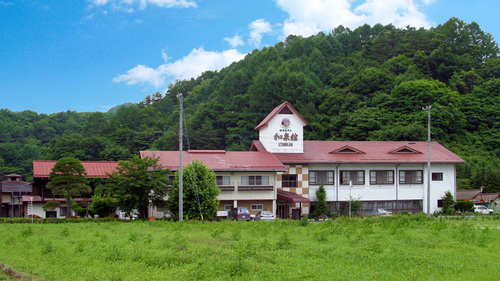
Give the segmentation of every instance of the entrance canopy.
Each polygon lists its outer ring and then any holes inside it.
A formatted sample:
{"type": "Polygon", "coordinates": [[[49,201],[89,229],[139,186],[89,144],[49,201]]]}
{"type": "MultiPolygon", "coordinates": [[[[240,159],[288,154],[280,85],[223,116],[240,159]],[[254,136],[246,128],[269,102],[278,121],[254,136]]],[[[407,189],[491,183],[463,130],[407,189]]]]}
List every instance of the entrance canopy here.
{"type": "Polygon", "coordinates": [[[294,203],[309,203],[310,201],[310,199],[306,198],[301,196],[296,193],[282,190],[278,189],[277,192],[277,199],[279,200],[283,200],[294,203]]]}

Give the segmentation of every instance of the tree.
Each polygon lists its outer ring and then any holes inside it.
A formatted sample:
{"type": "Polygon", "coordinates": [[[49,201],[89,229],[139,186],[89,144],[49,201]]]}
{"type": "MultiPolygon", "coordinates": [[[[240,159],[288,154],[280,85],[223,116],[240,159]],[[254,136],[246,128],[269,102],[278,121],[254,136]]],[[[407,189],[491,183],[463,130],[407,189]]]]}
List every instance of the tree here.
{"type": "Polygon", "coordinates": [[[65,157],[58,160],[49,175],[49,183],[47,184],[47,188],[51,189],[54,195],[61,195],[65,198],[67,209],[67,216],[71,216],[72,212],[71,201],[72,196],[80,196],[81,194],[90,193],[92,190],[88,183],[85,169],[81,163],[81,161],[73,157],[65,157]]]}
{"type": "Polygon", "coordinates": [[[159,159],[150,157],[146,157],[142,159],[137,154],[130,160],[125,160],[119,161],[115,172],[109,175],[109,183],[111,187],[112,194],[118,201],[118,208],[125,212],[130,213],[134,210],[138,210],[140,219],[148,217],[148,208],[150,203],[156,206],[163,206],[165,203],[164,199],[166,195],[166,175],[171,172],[167,169],[163,169],[159,163],[159,159]]]}
{"type": "Polygon", "coordinates": [[[441,198],[442,202],[442,212],[446,214],[453,214],[455,211],[454,207],[455,203],[453,196],[450,191],[447,191],[443,197],[441,198]]]}
{"type": "Polygon", "coordinates": [[[92,198],[92,202],[90,205],[90,210],[93,215],[97,215],[100,217],[105,217],[111,215],[116,211],[117,207],[117,201],[108,194],[109,195],[94,195],[92,198]]]}
{"type": "MultiPolygon", "coordinates": [[[[183,169],[183,214],[188,219],[193,219],[200,218],[200,208],[204,218],[210,220],[216,218],[216,213],[219,205],[218,196],[220,191],[216,183],[216,175],[214,171],[209,169],[201,162],[195,160],[183,169]]],[[[175,214],[178,209],[179,193],[179,172],[176,172],[172,190],[169,194],[169,207],[175,214]]]]}
{"type": "Polygon", "coordinates": [[[323,185],[319,185],[321,186],[316,190],[316,197],[315,208],[313,214],[313,218],[317,218],[322,215],[329,215],[329,208],[326,199],[326,191],[323,185]]]}

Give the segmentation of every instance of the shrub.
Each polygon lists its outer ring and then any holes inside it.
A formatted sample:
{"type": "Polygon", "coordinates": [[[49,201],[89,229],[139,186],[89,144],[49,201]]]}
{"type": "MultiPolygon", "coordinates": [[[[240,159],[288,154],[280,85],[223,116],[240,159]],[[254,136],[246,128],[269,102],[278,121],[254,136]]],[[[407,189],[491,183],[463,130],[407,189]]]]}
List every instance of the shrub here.
{"type": "Polygon", "coordinates": [[[469,212],[473,212],[474,204],[472,201],[457,201],[455,205],[455,209],[461,211],[462,213],[469,212]]]}
{"type": "Polygon", "coordinates": [[[455,202],[453,196],[450,191],[447,191],[443,197],[441,198],[442,200],[442,212],[446,214],[452,214],[455,212],[454,208],[455,202]]]}
{"type": "Polygon", "coordinates": [[[311,215],[315,218],[318,218],[319,216],[324,215],[328,216],[330,212],[329,213],[329,208],[328,204],[326,200],[326,191],[323,185],[322,185],[317,189],[316,194],[316,201],[314,205],[315,206],[314,213],[311,215]]]}

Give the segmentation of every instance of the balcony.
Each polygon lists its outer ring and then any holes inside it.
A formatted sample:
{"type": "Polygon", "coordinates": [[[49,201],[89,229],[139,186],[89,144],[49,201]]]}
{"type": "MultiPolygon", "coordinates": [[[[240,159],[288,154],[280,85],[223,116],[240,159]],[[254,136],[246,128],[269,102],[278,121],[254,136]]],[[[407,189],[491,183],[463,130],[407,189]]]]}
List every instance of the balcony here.
{"type": "Polygon", "coordinates": [[[238,187],[238,191],[273,191],[274,187],[275,186],[269,185],[264,185],[260,186],[254,185],[250,185],[252,186],[240,186],[238,187]]]}

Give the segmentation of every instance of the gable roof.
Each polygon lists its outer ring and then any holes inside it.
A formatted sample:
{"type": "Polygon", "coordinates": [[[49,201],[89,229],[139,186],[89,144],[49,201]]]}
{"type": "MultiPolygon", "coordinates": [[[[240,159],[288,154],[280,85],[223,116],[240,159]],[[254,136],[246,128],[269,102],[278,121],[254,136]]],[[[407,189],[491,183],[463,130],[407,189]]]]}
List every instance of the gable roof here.
{"type": "Polygon", "coordinates": [[[456,190],[456,201],[468,201],[472,200],[475,196],[479,194],[482,191],[479,189],[472,189],[470,190],[456,190]]]}
{"type": "Polygon", "coordinates": [[[267,126],[270,120],[271,120],[278,114],[284,110],[286,111],[287,110],[298,117],[303,123],[306,127],[307,123],[297,111],[291,106],[289,102],[285,101],[285,102],[281,104],[272,110],[261,122],[261,123],[254,129],[259,130],[267,126]]]}
{"type": "MultiPolygon", "coordinates": [[[[287,171],[286,167],[272,154],[267,152],[247,151],[235,151],[213,150],[190,150],[186,151],[183,151],[183,166],[184,166],[190,163],[195,159],[203,163],[210,169],[217,171],[287,171]]],[[[173,170],[178,170],[180,159],[179,151],[140,151],[141,158],[150,157],[159,158],[159,162],[163,168],[167,168],[173,170]]]]}
{"type": "MultiPolygon", "coordinates": [[[[110,174],[114,172],[118,162],[112,161],[81,161],[81,163],[85,169],[87,174],[87,178],[106,178],[108,177],[106,173],[110,174]]],[[[52,169],[55,165],[57,161],[53,160],[33,160],[33,178],[48,178],[50,173],[52,169]]]]}
{"type": "Polygon", "coordinates": [[[13,181],[7,180],[9,181],[2,181],[2,193],[9,193],[13,192],[16,193],[20,192],[24,193],[28,193],[32,192],[32,187],[29,183],[21,181],[13,181]]]}
{"type": "MultiPolygon", "coordinates": [[[[301,163],[305,164],[316,163],[378,163],[427,163],[427,142],[404,142],[398,141],[394,142],[388,141],[304,141],[304,153],[275,153],[276,157],[285,164],[296,164],[301,163]],[[341,149],[345,147],[350,147],[365,153],[329,153],[341,149]],[[389,153],[403,147],[422,152],[420,153],[389,153]]],[[[465,161],[453,153],[437,142],[431,142],[431,163],[465,163],[465,161]]],[[[264,147],[255,140],[252,149],[261,149],[264,147]]]]}
{"type": "MultiPolygon", "coordinates": [[[[406,145],[403,146],[398,148],[394,150],[389,152],[390,153],[416,153],[421,154],[423,153],[419,151],[414,148],[410,147],[406,145]]],[[[432,152],[431,153],[432,155],[432,152]]]]}
{"type": "Polygon", "coordinates": [[[345,145],[345,146],[339,148],[334,150],[328,153],[351,153],[360,154],[364,154],[366,153],[349,145],[345,145]]]}

